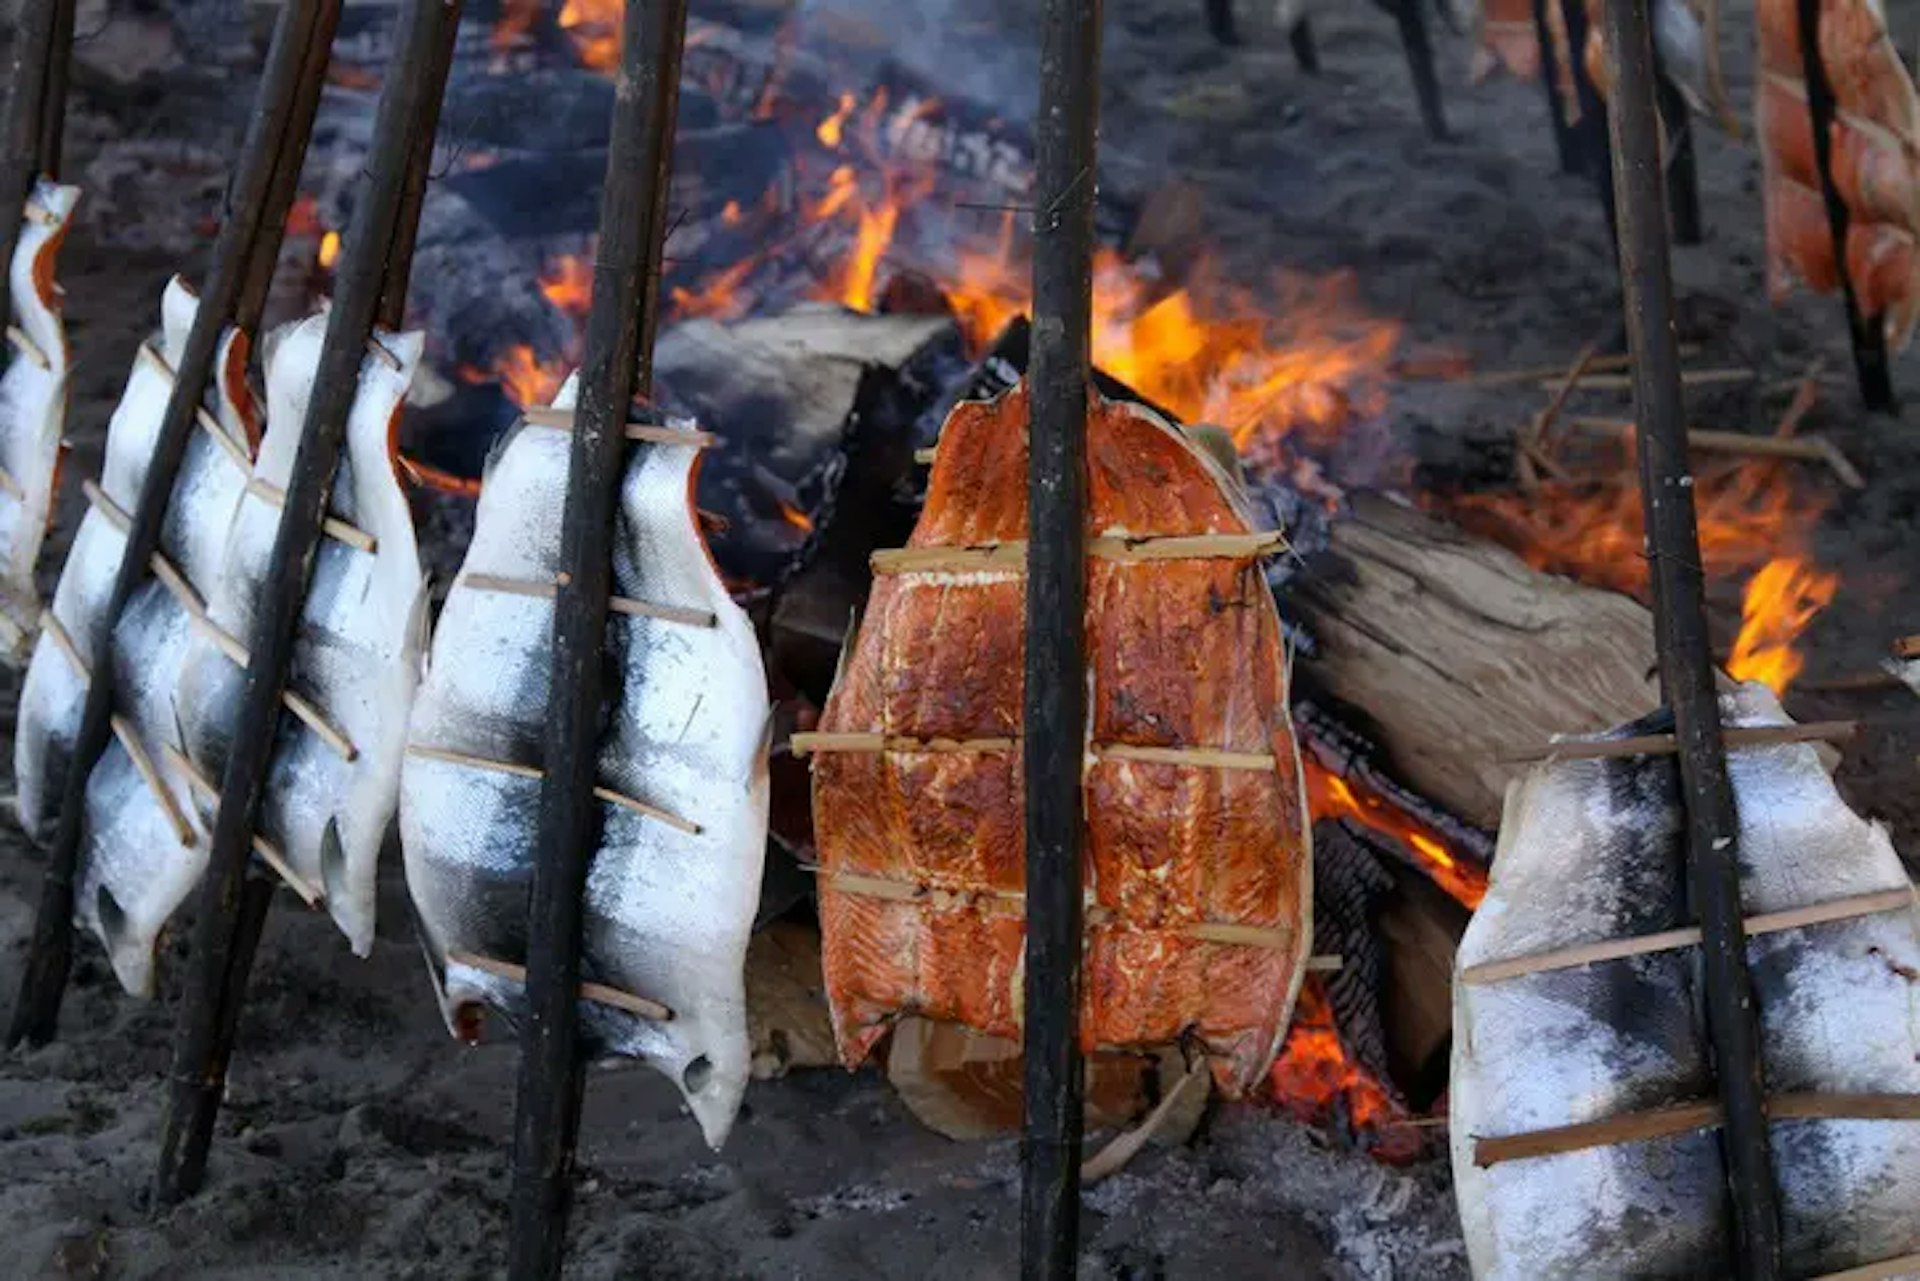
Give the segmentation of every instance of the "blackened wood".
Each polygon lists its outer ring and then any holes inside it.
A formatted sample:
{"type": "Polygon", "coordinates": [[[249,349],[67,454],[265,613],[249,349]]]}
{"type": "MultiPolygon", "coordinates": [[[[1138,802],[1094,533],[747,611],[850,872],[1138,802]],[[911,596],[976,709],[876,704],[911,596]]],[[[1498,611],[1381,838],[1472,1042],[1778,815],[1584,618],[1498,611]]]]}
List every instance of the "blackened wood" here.
{"type": "Polygon", "coordinates": [[[1310,17],[1303,15],[1293,25],[1288,34],[1289,43],[1298,66],[1306,74],[1319,74],[1320,64],[1316,43],[1310,17]]]}
{"type": "MultiPolygon", "coordinates": [[[[234,315],[254,254],[260,251],[262,218],[276,162],[283,148],[294,144],[288,129],[309,42],[324,13],[337,14],[341,0],[291,0],[278,19],[243,152],[227,194],[225,215],[214,246],[211,270],[175,378],[98,635],[110,636],[133,590],[145,580],[185,446],[201,407],[223,330],[234,315]]],[[[9,1033],[9,1044],[46,1042],[54,1033],[71,964],[74,878],[83,826],[86,782],[109,737],[113,698],[113,663],[96,663],[62,793],[60,817],[45,871],[33,937],[9,1033]]]]}
{"type": "Polygon", "coordinates": [[[578,1030],[578,992],[584,891],[600,828],[600,804],[595,800],[604,686],[604,639],[611,585],[611,545],[624,455],[624,431],[635,395],[651,395],[653,334],[657,313],[687,0],[627,0],[591,301],[583,352],[562,528],[562,574],[555,607],[551,698],[537,858],[531,895],[526,1016],[522,1024],[510,1206],[509,1276],[519,1281],[558,1277],[563,1254],[583,1085],[578,1030]]]}
{"type": "MultiPolygon", "coordinates": [[[[249,662],[231,732],[235,744],[272,744],[310,572],[385,277],[385,267],[428,99],[437,91],[428,72],[458,24],[459,0],[409,0],[376,115],[367,184],[349,229],[313,389],[248,640],[249,662]]],[[[162,1205],[191,1194],[200,1185],[224,1079],[218,1052],[228,1011],[233,962],[259,810],[274,755],[266,749],[231,752],[224,772],[195,925],[177,1034],[155,1191],[162,1205]]]]}
{"type": "Polygon", "coordinates": [[[1797,0],[1797,21],[1816,166],[1829,223],[1836,271],[1841,286],[1857,377],[1863,401],[1870,410],[1891,412],[1895,407],[1882,317],[1862,315],[1858,293],[1850,274],[1846,247],[1852,216],[1834,181],[1832,166],[1832,132],[1837,108],[1833,88],[1820,53],[1818,31],[1820,0],[1797,0]]]}
{"type": "Polygon", "coordinates": [[[1667,137],[1666,170],[1669,211],[1674,242],[1681,245],[1699,245],[1704,239],[1692,113],[1679,87],[1659,67],[1656,53],[1656,89],[1660,118],[1664,123],[1667,137]]]}
{"type": "Polygon", "coordinates": [[[1559,56],[1548,17],[1549,5],[1558,4],[1560,0],[1534,0],[1532,5],[1539,52],[1541,77],[1547,100],[1550,121],[1562,172],[1571,174],[1581,171],[1581,160],[1572,123],[1568,119],[1565,101],[1561,91],[1559,70],[1559,56]]]}
{"type": "Polygon", "coordinates": [[[1560,0],[1568,35],[1569,67],[1575,89],[1579,118],[1574,127],[1577,151],[1581,164],[1594,180],[1607,224],[1610,241],[1618,245],[1618,228],[1614,174],[1607,121],[1607,106],[1587,70],[1585,53],[1589,29],[1585,0],[1560,0]]]}
{"type": "Polygon", "coordinates": [[[454,54],[455,41],[448,39],[437,52],[436,61],[422,72],[429,77],[429,89],[414,156],[409,167],[407,184],[392,243],[388,252],[385,287],[377,314],[378,326],[391,333],[398,333],[404,326],[412,257],[416,247],[419,225],[428,184],[432,175],[432,160],[446,84],[454,54]]]}
{"type": "Polygon", "coordinates": [[[47,55],[45,75],[40,104],[39,142],[37,148],[38,172],[50,179],[58,179],[62,166],[66,99],[70,73],[71,51],[74,34],[76,0],[55,0],[55,24],[47,55]]]}
{"type": "Polygon", "coordinates": [[[277,157],[271,185],[263,213],[262,232],[235,315],[235,327],[256,339],[272,286],[290,212],[298,196],[307,147],[325,85],[325,77],[339,13],[335,7],[322,15],[309,41],[298,93],[289,119],[288,144],[277,157]]]}
{"type": "Polygon", "coordinates": [[[1024,1122],[1022,1148],[1022,1275],[1030,1281],[1068,1281],[1076,1274],[1083,1083],[1078,1031],[1082,959],[1083,748],[1086,720],[1084,636],[1086,528],[1085,432],[1090,371],[1091,274],[1099,96],[1101,0],[1045,0],[1036,147],[1028,485],[1029,531],[1025,609],[1023,740],[1027,909],[1024,990],[1024,1122]]]}
{"type": "Polygon", "coordinates": [[[1644,518],[1649,547],[1659,665],[1666,700],[1674,714],[1687,833],[1689,899],[1700,922],[1709,1043],[1726,1119],[1721,1138],[1733,1211],[1736,1275],[1750,1279],[1774,1279],[1780,1272],[1777,1192],[1770,1161],[1763,1066],[1755,998],[1747,963],[1736,844],[1738,832],[1704,605],[1704,577],[1690,474],[1683,397],[1673,313],[1664,191],[1647,0],[1607,0],[1606,49],[1612,80],[1609,115],[1616,185],[1621,195],[1619,249],[1625,318],[1631,350],[1644,518]]]}
{"type": "Polygon", "coordinates": [[[1390,7],[1399,26],[1402,41],[1415,89],[1421,115],[1428,134],[1436,141],[1447,140],[1449,133],[1444,114],[1425,7],[1426,0],[1390,0],[1390,7]]]}
{"type": "MultiPolygon", "coordinates": [[[[51,51],[59,24],[59,10],[64,0],[23,0],[10,52],[4,137],[0,137],[0,321],[11,325],[10,269],[27,203],[40,172],[39,150],[42,140],[42,106],[51,51]]],[[[10,344],[0,355],[0,369],[14,357],[10,344]]]]}
{"type": "Polygon", "coordinates": [[[1205,10],[1209,31],[1218,43],[1228,46],[1237,46],[1240,42],[1234,10],[1234,0],[1205,0],[1205,10]]]}

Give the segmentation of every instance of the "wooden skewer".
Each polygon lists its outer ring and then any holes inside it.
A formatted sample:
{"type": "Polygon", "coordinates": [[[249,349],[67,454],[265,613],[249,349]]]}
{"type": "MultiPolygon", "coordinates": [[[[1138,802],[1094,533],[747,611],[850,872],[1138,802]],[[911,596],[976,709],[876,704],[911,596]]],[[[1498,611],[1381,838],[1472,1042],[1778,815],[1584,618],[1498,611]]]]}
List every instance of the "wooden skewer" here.
{"type": "Polygon", "coordinates": [[[1813,1281],[1895,1281],[1899,1278],[1920,1274],[1920,1252],[1814,1278],[1813,1281]]]}
{"type": "Polygon", "coordinates": [[[1908,659],[1920,658],[1920,634],[1898,638],[1893,644],[1892,648],[1895,658],[1908,659]]]}
{"type": "Polygon", "coordinates": [[[16,326],[8,325],[5,331],[7,340],[43,371],[50,371],[51,367],[49,358],[31,339],[23,330],[16,326]]]}
{"type": "MultiPolygon", "coordinates": [[[[1637,1112],[1595,1121],[1507,1136],[1475,1138],[1475,1164],[1482,1169],[1506,1162],[1668,1137],[1718,1126],[1724,1119],[1719,1101],[1701,1101],[1637,1112]]],[[[1807,1120],[1920,1120],[1920,1095],[1876,1094],[1799,1094],[1770,1095],[1765,1104],[1768,1121],[1807,1120]]]]}
{"type": "MultiPolygon", "coordinates": [[[[795,732],[788,742],[794,756],[823,753],[872,753],[893,752],[939,754],[989,754],[1013,752],[1020,742],[1013,737],[958,740],[941,738],[923,739],[911,736],[861,732],[816,732],[795,732]]],[[[1271,772],[1277,764],[1271,754],[1249,753],[1206,747],[1180,747],[1146,746],[1114,743],[1093,745],[1090,750],[1095,757],[1161,764],[1271,772]]]]}
{"type": "Polygon", "coordinates": [[[368,352],[394,372],[400,372],[405,368],[400,358],[394,353],[376,336],[369,336],[367,343],[368,352]]]}
{"type": "MultiPolygon", "coordinates": [[[[1462,983],[1478,984],[1697,945],[1703,936],[1698,926],[1690,926],[1632,938],[1606,940],[1467,967],[1459,973],[1462,983]]],[[[1820,904],[1747,917],[1744,924],[1747,936],[1768,934],[1794,928],[1854,918],[1911,907],[1915,901],[1912,889],[1896,889],[1851,896],[1820,904]]]]}
{"type": "Polygon", "coordinates": [[[0,467],[0,490],[11,496],[24,504],[27,497],[26,492],[17,480],[4,467],[0,467]]]}
{"type": "MultiPolygon", "coordinates": [[[[701,449],[712,447],[718,443],[718,438],[710,433],[641,423],[628,423],[624,433],[628,440],[686,446],[701,449]]],[[[522,417],[528,424],[571,430],[575,417],[575,410],[544,407],[533,407],[523,411],[522,417]]]]}
{"type": "MultiPolygon", "coordinates": [[[[1546,759],[1566,760],[1605,759],[1647,755],[1671,754],[1677,751],[1675,735],[1659,734],[1611,740],[1570,739],[1518,749],[1497,757],[1499,763],[1522,763],[1546,759]]],[[[1752,747],[1809,742],[1842,742],[1851,740],[1860,728],[1856,721],[1829,721],[1794,725],[1727,728],[1723,734],[1727,748],[1752,747]]]]}
{"type": "MultiPolygon", "coordinates": [[[[198,592],[182,573],[157,550],[150,562],[153,573],[188,615],[191,623],[206,636],[236,665],[245,668],[250,660],[244,645],[214,622],[198,592]]],[[[341,732],[306,698],[289,689],[282,692],[282,703],[347,762],[358,758],[357,747],[341,732]]],[[[96,483],[88,478],[82,482],[83,492],[89,503],[125,533],[131,526],[131,517],[96,483]]]]}
{"type": "Polygon", "coordinates": [[[83,683],[91,683],[90,666],[65,628],[51,610],[47,609],[42,612],[40,620],[42,630],[46,633],[83,683]]]}
{"type": "MultiPolygon", "coordinates": [[[[646,617],[701,627],[717,627],[718,617],[710,611],[661,604],[617,596],[610,600],[609,607],[613,612],[631,616],[646,617]]],[[[558,585],[509,579],[487,574],[469,573],[462,576],[455,585],[473,589],[547,600],[555,599],[558,585]]]]}
{"type": "Polygon", "coordinates": [[[935,463],[937,456],[937,447],[920,448],[914,451],[914,462],[919,465],[931,465],[935,463]]]}
{"type": "MultiPolygon", "coordinates": [[[[422,745],[408,745],[407,755],[486,771],[502,773],[530,780],[543,780],[546,774],[542,768],[511,762],[493,760],[455,751],[422,745]]],[[[651,805],[603,786],[596,786],[593,793],[598,799],[617,805],[691,835],[698,835],[703,830],[699,825],[651,805]]]]}
{"type": "MultiPolygon", "coordinates": [[[[1864,488],[1864,478],[1829,438],[1817,435],[1796,436],[1758,435],[1711,429],[1689,428],[1687,438],[1690,447],[1706,452],[1802,460],[1826,465],[1849,488],[1864,488]]],[[[1569,425],[1579,430],[1630,438],[1636,429],[1630,419],[1579,416],[1567,419],[1569,425]]]]}
{"type": "Polygon", "coordinates": [[[62,220],[58,215],[35,202],[29,201],[25,207],[25,215],[29,220],[42,227],[54,227],[60,225],[62,220]]]}
{"type": "MultiPolygon", "coordinates": [[[[670,1008],[657,1002],[595,982],[581,982],[580,998],[619,1009],[656,1022],[670,1022],[675,1016],[670,1008]]],[[[461,965],[524,985],[526,978],[526,968],[512,963],[452,950],[447,957],[449,963],[461,965]]]]}
{"type": "MultiPolygon", "coordinates": [[[[213,438],[231,460],[244,470],[250,470],[252,463],[247,451],[218,421],[203,404],[195,407],[195,422],[213,438]]],[[[142,342],[137,353],[154,366],[157,372],[171,385],[177,374],[164,356],[148,342],[142,342]]]]}
{"type": "MultiPolygon", "coordinates": [[[[1753,369],[1722,368],[1681,371],[1682,384],[1689,387],[1738,383],[1752,380],[1757,376],[1753,369]]],[[[1583,386],[1594,390],[1629,390],[1633,387],[1632,377],[1627,374],[1601,374],[1589,376],[1583,380],[1583,386]]],[[[1557,384],[1558,378],[1546,378],[1538,381],[1542,390],[1552,390],[1557,384]]]]}
{"type": "Polygon", "coordinates": [[[154,798],[158,802],[182,845],[191,847],[195,842],[195,830],[156,768],[131,722],[117,713],[111,719],[111,728],[154,798]]]}
{"type": "MultiPolygon", "coordinates": [[[[1268,555],[1286,548],[1285,536],[1277,530],[1257,533],[1131,538],[1106,536],[1087,539],[1087,554],[1092,557],[1126,563],[1217,558],[1236,558],[1268,555]]],[[[1026,543],[1021,539],[977,546],[938,546],[883,549],[870,555],[871,568],[877,573],[949,570],[962,571],[997,570],[1025,573],[1026,543]]]]}
{"type": "Polygon", "coordinates": [[[1095,746],[1092,750],[1096,756],[1110,759],[1131,760],[1147,763],[1194,766],[1210,766],[1218,768],[1270,772],[1277,766],[1272,754],[1248,753],[1201,747],[1166,747],[1140,746],[1116,743],[1095,746]]]}
{"type": "MultiPolygon", "coordinates": [[[[253,849],[267,866],[311,909],[324,902],[324,893],[295,870],[279,848],[257,832],[253,835],[253,849]]],[[[199,771],[187,756],[169,743],[163,749],[169,760],[188,780],[190,787],[205,797],[216,807],[221,803],[217,787],[199,771]]]]}
{"type": "MultiPolygon", "coordinates": [[[[370,554],[377,550],[377,541],[375,537],[333,516],[325,516],[322,523],[323,532],[337,541],[370,554]]],[[[284,489],[258,476],[249,479],[246,491],[275,507],[284,507],[286,498],[284,489]]]]}

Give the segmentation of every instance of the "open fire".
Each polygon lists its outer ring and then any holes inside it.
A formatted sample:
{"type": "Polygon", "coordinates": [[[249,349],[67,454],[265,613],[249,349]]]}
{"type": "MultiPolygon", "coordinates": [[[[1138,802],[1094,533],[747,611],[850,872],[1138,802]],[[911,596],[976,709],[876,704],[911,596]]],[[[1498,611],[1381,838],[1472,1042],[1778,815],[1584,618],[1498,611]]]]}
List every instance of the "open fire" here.
{"type": "MultiPolygon", "coordinates": [[[[976,356],[1027,310],[1029,282],[1023,208],[960,204],[942,187],[942,164],[953,167],[938,100],[874,91],[836,93],[806,119],[783,119],[782,98],[769,85],[754,96],[753,119],[778,121],[794,140],[798,198],[770,188],[758,201],[726,200],[707,220],[735,240],[711,238],[685,261],[668,241],[668,317],[732,320],[811,298],[869,312],[934,305],[951,312],[976,356]],[[721,243],[745,246],[736,256],[708,257],[721,243]]],[[[1336,508],[1339,448],[1355,430],[1383,425],[1401,327],[1362,306],[1352,277],[1276,273],[1253,288],[1202,246],[1173,269],[1153,258],[1097,251],[1092,354],[1103,370],[1183,420],[1225,428],[1255,474],[1279,475],[1307,497],[1336,508]]],[[[1779,462],[1749,461],[1700,472],[1696,492],[1707,572],[1721,582],[1748,574],[1740,632],[1727,665],[1731,674],[1784,690],[1805,664],[1796,641],[1837,590],[1838,578],[1817,568],[1801,538],[1826,505],[1779,462]]],[[[1463,525],[1510,547],[1535,567],[1634,594],[1646,591],[1639,508],[1629,457],[1590,478],[1548,482],[1528,492],[1455,495],[1435,502],[1463,525]]],[[[1351,1125],[1385,1160],[1414,1155],[1423,1140],[1403,1102],[1345,1051],[1323,984],[1310,977],[1271,1083],[1276,1100],[1302,1117],[1351,1125]]],[[[494,384],[518,406],[545,404],[576,363],[592,292],[592,246],[550,256],[538,279],[539,293],[573,338],[548,351],[522,341],[500,346],[487,366],[463,362],[457,372],[469,382],[494,384]]],[[[1307,758],[1309,808],[1314,820],[1348,820],[1395,844],[1452,898],[1472,909],[1486,893],[1485,872],[1421,819],[1307,758]]],[[[616,0],[568,0],[557,21],[582,66],[610,72],[617,52],[616,0]]],[[[508,0],[495,35],[496,49],[511,49],[541,20],[539,5],[508,0]]],[[[319,267],[331,268],[340,237],[329,230],[319,244],[319,267]]],[[[798,530],[811,527],[808,513],[782,500],[780,514],[798,530]]],[[[1398,483],[1405,475],[1382,476],[1370,457],[1368,481],[1398,483]]]]}

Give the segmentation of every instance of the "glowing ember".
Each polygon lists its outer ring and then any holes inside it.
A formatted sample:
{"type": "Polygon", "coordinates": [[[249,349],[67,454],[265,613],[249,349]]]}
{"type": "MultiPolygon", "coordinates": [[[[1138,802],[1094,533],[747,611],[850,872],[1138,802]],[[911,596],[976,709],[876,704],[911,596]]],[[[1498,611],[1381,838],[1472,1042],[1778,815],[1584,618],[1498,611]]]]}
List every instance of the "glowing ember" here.
{"type": "Polygon", "coordinates": [[[1804,666],[1804,658],[1793,645],[1821,609],[1831,602],[1838,588],[1839,575],[1823,572],[1801,557],[1787,556],[1771,560],[1746,584],[1742,612],[1742,627],[1727,665],[1728,673],[1737,679],[1759,681],[1782,695],[1804,666]]]}
{"type": "Polygon", "coordinates": [[[490,370],[480,370],[470,366],[462,366],[459,376],[474,383],[498,382],[503,394],[522,408],[550,403],[571,368],[566,361],[542,361],[529,345],[513,344],[506,348],[490,370]]]}
{"type": "Polygon", "coordinates": [[[1311,976],[1303,984],[1286,1041],[1267,1079],[1275,1102],[1295,1118],[1310,1123],[1322,1123],[1341,1114],[1352,1130],[1369,1132],[1368,1150],[1379,1160],[1398,1163],[1417,1159],[1423,1145],[1420,1130],[1408,1124],[1410,1114],[1377,1080],[1353,1061],[1342,1046],[1331,1007],[1319,978],[1311,976]]]}
{"type": "Polygon", "coordinates": [[[341,238],[338,231],[328,230],[322,237],[318,248],[317,261],[320,268],[330,270],[334,267],[340,254],[341,238]]]}
{"type": "Polygon", "coordinates": [[[1398,808],[1353,783],[1330,772],[1309,756],[1304,758],[1309,810],[1312,819],[1350,819],[1402,845],[1445,892],[1469,908],[1477,907],[1486,894],[1486,875],[1478,866],[1457,859],[1436,834],[1398,808]]]}
{"type": "Polygon", "coordinates": [[[573,41],[580,60],[587,67],[602,71],[611,71],[618,65],[620,49],[620,29],[623,7],[619,0],[565,0],[557,21],[573,41]]]}
{"type": "Polygon", "coordinates": [[[855,104],[854,94],[844,93],[840,96],[838,109],[833,115],[822,121],[815,131],[819,141],[828,148],[837,150],[842,144],[846,120],[852,114],[855,104]]]}
{"type": "Polygon", "coordinates": [[[803,533],[811,533],[814,528],[814,522],[805,512],[781,500],[779,504],[779,514],[784,522],[803,533]]]}

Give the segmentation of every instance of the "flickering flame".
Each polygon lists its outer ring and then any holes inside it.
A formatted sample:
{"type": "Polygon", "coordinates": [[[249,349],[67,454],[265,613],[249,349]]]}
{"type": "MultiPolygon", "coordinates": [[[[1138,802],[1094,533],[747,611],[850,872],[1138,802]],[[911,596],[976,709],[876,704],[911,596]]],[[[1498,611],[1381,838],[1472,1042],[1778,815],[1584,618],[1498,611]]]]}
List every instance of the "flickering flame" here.
{"type": "Polygon", "coordinates": [[[837,150],[842,144],[846,120],[852,114],[855,104],[854,94],[844,93],[840,96],[838,110],[820,123],[815,132],[819,141],[828,148],[837,150]]]}
{"type": "Polygon", "coordinates": [[[498,382],[503,394],[521,408],[549,404],[570,371],[565,361],[543,361],[527,344],[513,344],[505,348],[490,370],[482,370],[469,366],[460,367],[460,377],[471,382],[498,382]]]}
{"type": "Polygon", "coordinates": [[[794,528],[805,533],[811,533],[814,528],[814,522],[805,512],[783,501],[779,501],[779,514],[784,521],[794,528]]]}
{"type": "Polygon", "coordinates": [[[1797,556],[1782,556],[1770,561],[1749,580],[1744,593],[1741,628],[1726,669],[1735,679],[1759,681],[1781,695],[1804,667],[1805,658],[1795,647],[1795,642],[1812,620],[1833,599],[1839,584],[1839,575],[1821,571],[1809,561],[1797,556]]]}
{"type": "Polygon", "coordinates": [[[590,260],[584,256],[564,255],[550,263],[539,279],[540,293],[555,309],[576,320],[584,320],[591,307],[593,270],[590,260]]]}
{"type": "Polygon", "coordinates": [[[1374,1076],[1359,1066],[1345,1050],[1323,984],[1317,976],[1310,976],[1301,987],[1289,1033],[1267,1078],[1273,1097],[1280,1107],[1303,1122],[1320,1124],[1344,1112],[1344,1120],[1353,1131],[1366,1132],[1368,1150],[1380,1160],[1398,1163],[1415,1160],[1423,1146],[1420,1131],[1403,1123],[1411,1119],[1409,1113],[1374,1076]]]}
{"type": "Polygon", "coordinates": [[[1310,756],[1304,758],[1309,810],[1312,820],[1349,819],[1400,844],[1415,858],[1435,883],[1468,908],[1476,908],[1487,893],[1485,871],[1452,855],[1439,836],[1413,817],[1357,783],[1332,773],[1310,756]]]}
{"type": "Polygon", "coordinates": [[[339,232],[335,230],[327,230],[322,237],[318,248],[317,261],[320,268],[330,270],[334,267],[340,254],[341,240],[339,232]]]}
{"type": "Polygon", "coordinates": [[[558,23],[574,42],[577,54],[584,65],[595,70],[611,71],[618,65],[620,52],[620,31],[623,8],[620,0],[566,0],[560,11],[558,23]]]}

